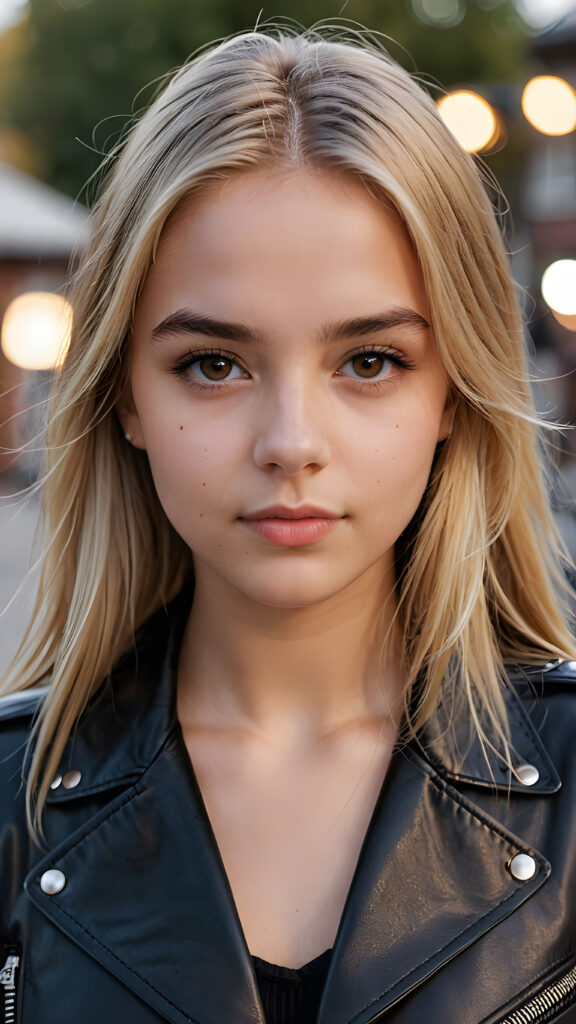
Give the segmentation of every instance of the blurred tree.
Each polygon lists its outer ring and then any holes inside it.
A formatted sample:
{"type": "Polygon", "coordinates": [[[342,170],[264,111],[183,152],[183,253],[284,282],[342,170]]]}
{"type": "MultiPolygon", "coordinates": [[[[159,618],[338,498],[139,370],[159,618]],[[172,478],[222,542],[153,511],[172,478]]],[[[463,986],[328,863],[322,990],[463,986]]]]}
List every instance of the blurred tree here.
{"type": "MultiPolygon", "coordinates": [[[[0,38],[0,121],[24,131],[41,157],[40,169],[47,181],[71,195],[78,195],[132,114],[143,106],[155,90],[148,85],[181,63],[198,47],[213,39],[254,26],[259,17],[260,0],[138,0],[29,0],[27,18],[0,38]]],[[[341,14],[397,41],[390,51],[408,67],[447,85],[477,81],[508,81],[522,76],[528,36],[511,0],[451,0],[461,20],[451,28],[423,24],[414,11],[430,0],[318,0],[272,0],[260,15],[265,21],[285,15],[307,26],[320,19],[337,17],[341,14]]]]}

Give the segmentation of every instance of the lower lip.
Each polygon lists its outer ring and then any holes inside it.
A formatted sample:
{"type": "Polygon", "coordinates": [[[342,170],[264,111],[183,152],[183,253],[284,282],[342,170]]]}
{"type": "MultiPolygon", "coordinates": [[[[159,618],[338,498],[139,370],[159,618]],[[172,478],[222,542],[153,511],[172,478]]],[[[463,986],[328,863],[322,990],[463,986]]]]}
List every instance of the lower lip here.
{"type": "Polygon", "coordinates": [[[308,545],[320,540],[332,532],[337,526],[339,519],[310,517],[301,519],[266,518],[262,519],[242,519],[243,524],[267,541],[278,546],[294,547],[308,545]]]}

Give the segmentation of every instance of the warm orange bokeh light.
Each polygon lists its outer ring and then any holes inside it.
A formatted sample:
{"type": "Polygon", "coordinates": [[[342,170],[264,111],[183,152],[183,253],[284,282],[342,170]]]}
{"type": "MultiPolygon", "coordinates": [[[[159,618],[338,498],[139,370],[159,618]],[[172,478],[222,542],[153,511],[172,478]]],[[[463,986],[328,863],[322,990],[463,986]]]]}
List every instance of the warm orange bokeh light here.
{"type": "Polygon", "coordinates": [[[490,104],[481,96],[471,90],[458,90],[447,95],[438,101],[437,106],[444,122],[467,152],[478,152],[493,147],[499,139],[501,130],[498,116],[490,104]]]}
{"type": "Polygon", "coordinates": [[[561,259],[550,264],[542,276],[541,289],[543,297],[549,307],[556,313],[566,316],[576,315],[576,259],[561,259]]]}
{"type": "Polygon", "coordinates": [[[576,333],[576,314],[569,315],[560,313],[552,309],[551,311],[554,317],[559,324],[568,330],[576,333]]]}
{"type": "Polygon", "coordinates": [[[15,365],[25,369],[40,370],[50,369],[59,366],[64,358],[69,344],[72,325],[72,309],[69,302],[58,294],[47,292],[29,292],[21,295],[12,301],[6,310],[2,324],[1,347],[7,358],[15,365]]]}
{"type": "Polygon", "coordinates": [[[554,136],[568,134],[576,128],[576,92],[568,82],[561,78],[553,76],[538,76],[528,82],[522,94],[522,110],[529,123],[541,133],[554,136]]]}

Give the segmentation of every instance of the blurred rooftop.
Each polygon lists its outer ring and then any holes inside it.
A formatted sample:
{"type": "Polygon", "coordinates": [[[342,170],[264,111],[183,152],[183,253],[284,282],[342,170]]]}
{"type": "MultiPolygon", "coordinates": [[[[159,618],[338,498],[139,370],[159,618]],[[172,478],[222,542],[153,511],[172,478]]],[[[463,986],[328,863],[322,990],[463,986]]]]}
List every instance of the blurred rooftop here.
{"type": "Polygon", "coordinates": [[[0,260],[12,260],[65,259],[87,240],[87,211],[81,204],[73,202],[54,189],[11,166],[0,162],[0,260]]]}

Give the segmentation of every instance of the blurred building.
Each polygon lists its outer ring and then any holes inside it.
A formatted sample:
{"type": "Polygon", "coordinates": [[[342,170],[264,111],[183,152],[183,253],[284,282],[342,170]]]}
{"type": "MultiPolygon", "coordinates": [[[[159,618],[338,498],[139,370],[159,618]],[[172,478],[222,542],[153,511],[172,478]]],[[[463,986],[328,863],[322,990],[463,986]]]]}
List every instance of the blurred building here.
{"type": "MultiPolygon", "coordinates": [[[[562,136],[535,135],[524,199],[524,215],[531,225],[533,259],[536,270],[544,269],[552,259],[576,255],[576,140],[573,132],[562,136]]],[[[539,74],[560,76],[576,88],[576,9],[533,40],[532,55],[539,74]]]]}
{"type": "MultiPolygon", "coordinates": [[[[72,254],[86,243],[87,235],[87,211],[53,189],[11,166],[0,162],[0,324],[9,303],[21,293],[32,291],[57,292],[63,288],[72,254]]],[[[0,349],[0,472],[12,462],[14,449],[23,442],[21,418],[25,385],[29,374],[12,364],[0,349]]]]}
{"type": "MultiPolygon", "coordinates": [[[[539,296],[539,283],[545,269],[554,261],[565,258],[576,259],[576,132],[555,136],[533,131],[522,202],[521,215],[528,228],[529,256],[529,275],[537,305],[532,319],[531,332],[539,350],[539,362],[555,378],[550,385],[552,414],[561,420],[576,423],[576,333],[560,324],[539,296]]],[[[532,40],[531,54],[534,74],[558,76],[576,88],[576,8],[532,40]]],[[[567,452],[576,453],[576,439],[573,431],[568,431],[564,442],[567,452]]]]}

